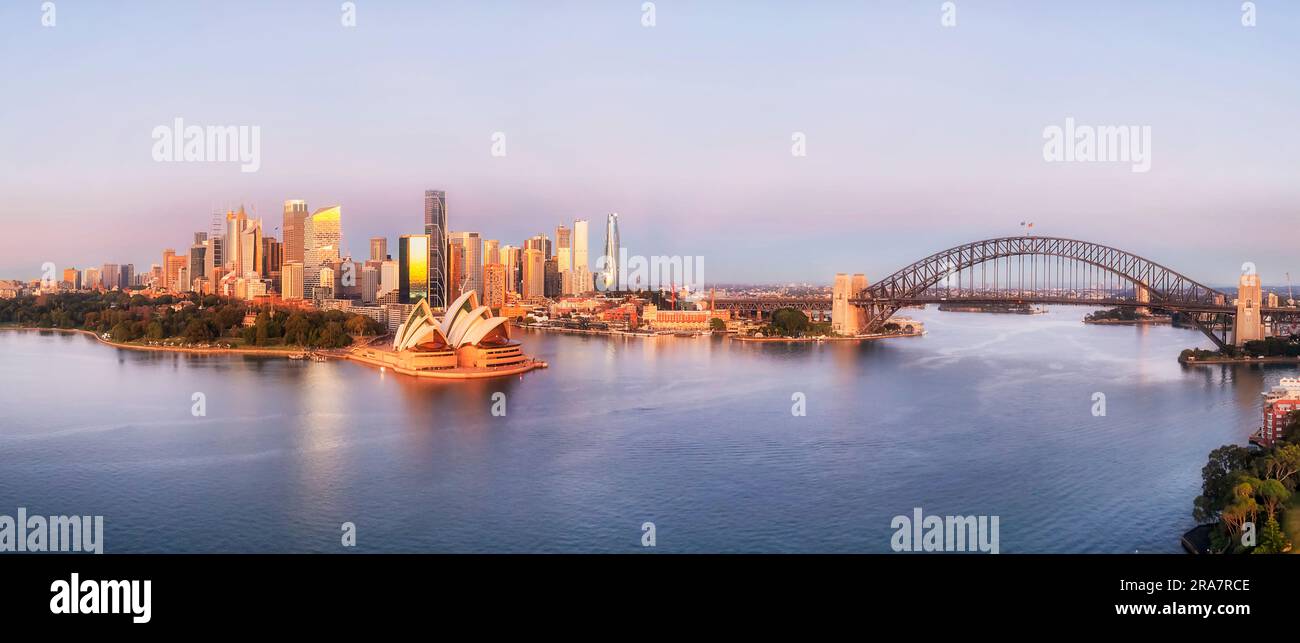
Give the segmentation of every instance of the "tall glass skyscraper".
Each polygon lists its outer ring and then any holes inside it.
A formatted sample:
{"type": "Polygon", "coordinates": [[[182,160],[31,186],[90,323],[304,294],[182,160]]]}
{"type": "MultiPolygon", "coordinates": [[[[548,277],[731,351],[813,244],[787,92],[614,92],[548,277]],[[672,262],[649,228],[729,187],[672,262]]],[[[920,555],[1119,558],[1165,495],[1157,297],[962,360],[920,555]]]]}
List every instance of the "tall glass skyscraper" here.
{"type": "Polygon", "coordinates": [[[428,252],[427,267],[429,278],[429,289],[428,298],[430,306],[443,309],[447,304],[447,269],[446,252],[447,214],[445,190],[426,190],[424,208],[424,230],[428,238],[428,252]]]}
{"type": "Polygon", "coordinates": [[[398,286],[398,303],[417,303],[420,299],[430,297],[431,286],[428,259],[431,255],[429,235],[403,235],[399,237],[398,286]]]}
{"type": "Polygon", "coordinates": [[[308,215],[307,203],[303,200],[285,200],[283,211],[282,231],[284,250],[284,262],[304,262],[304,232],[305,219],[308,215]]]}
{"type": "Polygon", "coordinates": [[[603,254],[606,258],[605,269],[602,277],[606,291],[618,291],[624,289],[627,285],[619,283],[619,269],[618,264],[620,252],[620,243],[617,213],[611,213],[607,216],[605,249],[603,254]]]}
{"type": "Polygon", "coordinates": [[[311,298],[317,287],[322,286],[332,287],[333,283],[324,283],[320,276],[322,266],[332,264],[340,259],[341,233],[341,211],[339,205],[320,209],[305,219],[304,232],[304,298],[311,298]]]}

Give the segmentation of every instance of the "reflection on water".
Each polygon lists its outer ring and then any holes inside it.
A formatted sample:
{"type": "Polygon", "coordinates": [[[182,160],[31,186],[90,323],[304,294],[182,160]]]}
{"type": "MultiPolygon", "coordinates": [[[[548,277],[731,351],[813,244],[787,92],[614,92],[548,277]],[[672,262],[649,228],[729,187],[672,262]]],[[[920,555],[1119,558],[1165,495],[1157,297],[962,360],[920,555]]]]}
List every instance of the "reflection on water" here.
{"type": "Polygon", "coordinates": [[[107,551],[339,551],[340,523],[355,522],[362,551],[638,551],[641,523],[655,521],[660,551],[888,551],[891,517],[921,506],[927,514],[1000,515],[1002,551],[1177,551],[1208,451],[1224,443],[1243,443],[1259,420],[1259,393],[1292,369],[1249,367],[1184,368],[1174,360],[1180,349],[1204,342],[1197,332],[1165,327],[1086,326],[1078,322],[1087,309],[1061,307],[1036,316],[917,312],[930,331],[926,337],[862,343],[752,344],[717,338],[628,339],[522,332],[527,348],[552,368],[494,381],[428,382],[355,364],[117,351],[81,335],[1,332],[0,506],[49,513],[103,514],[107,551]],[[194,391],[206,395],[207,417],[190,415],[194,391]],[[507,416],[490,415],[494,392],[506,394],[507,416]],[[807,417],[790,414],[795,392],[807,395],[807,417]],[[1095,392],[1106,394],[1106,417],[1090,413],[1095,392]]]}

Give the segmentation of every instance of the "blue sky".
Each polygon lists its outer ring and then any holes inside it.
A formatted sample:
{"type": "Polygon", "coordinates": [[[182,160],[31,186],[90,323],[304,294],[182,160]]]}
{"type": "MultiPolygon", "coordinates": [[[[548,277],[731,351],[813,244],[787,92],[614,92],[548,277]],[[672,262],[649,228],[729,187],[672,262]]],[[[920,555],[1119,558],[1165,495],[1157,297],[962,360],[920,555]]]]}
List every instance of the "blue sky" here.
{"type": "Polygon", "coordinates": [[[340,2],[113,2],[56,0],[56,27],[42,27],[38,0],[0,5],[0,225],[0,276],[35,278],[45,260],[61,266],[158,262],[164,247],[184,248],[217,208],[246,203],[275,228],[283,199],[306,198],[312,208],[341,203],[347,247],[360,258],[370,236],[420,232],[423,189],[447,190],[451,227],[512,243],[580,217],[592,220],[594,251],[605,212],[620,211],[624,243],[632,254],[704,255],[709,281],[828,282],[835,271],[860,271],[875,279],[931,252],[976,239],[1019,233],[1019,221],[1032,219],[1039,234],[1080,238],[1130,249],[1208,283],[1232,282],[1243,261],[1255,261],[1267,284],[1300,267],[1291,250],[1300,210],[1300,82],[1300,5],[1279,0],[1257,0],[1257,27],[1242,27],[1240,2],[995,2],[956,0],[957,26],[940,26],[941,1],[779,2],[655,2],[656,26],[643,28],[641,2],[415,2],[356,0],[357,26],[340,26],[340,2]],[[1042,130],[1067,118],[1098,125],[1150,125],[1152,133],[1152,171],[1133,174],[1125,164],[1044,163],[1042,130]],[[200,125],[256,125],[262,129],[261,171],[242,174],[234,163],[154,163],[150,131],[179,117],[200,125]],[[790,155],[792,133],[807,134],[807,157],[790,155]],[[490,156],[493,132],[506,133],[506,157],[490,156]]]}

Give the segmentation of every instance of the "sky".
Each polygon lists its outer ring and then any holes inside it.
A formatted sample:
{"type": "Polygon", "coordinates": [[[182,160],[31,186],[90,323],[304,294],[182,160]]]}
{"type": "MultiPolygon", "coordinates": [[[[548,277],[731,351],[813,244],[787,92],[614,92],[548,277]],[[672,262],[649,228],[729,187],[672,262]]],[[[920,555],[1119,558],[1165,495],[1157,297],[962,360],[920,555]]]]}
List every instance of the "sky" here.
{"type": "Polygon", "coordinates": [[[865,272],[872,281],[931,253],[969,241],[1020,234],[1022,221],[1033,221],[1036,234],[1097,241],[1148,257],[1207,284],[1234,284],[1243,262],[1254,262],[1267,285],[1300,268],[1294,248],[1300,209],[1300,2],[1256,0],[1255,26],[1246,28],[1238,0],[1038,2],[955,0],[955,25],[944,26],[944,2],[923,0],[790,3],[658,0],[648,27],[642,0],[434,2],[355,0],[355,26],[343,26],[341,1],[209,2],[54,0],[54,26],[44,26],[42,2],[7,0],[0,13],[0,278],[38,278],[45,261],[63,268],[127,262],[146,270],[169,246],[185,253],[195,231],[207,229],[213,211],[245,204],[276,235],[284,199],[307,199],[310,208],[341,204],[346,251],[364,259],[370,237],[422,232],[423,190],[446,189],[450,227],[512,244],[580,218],[592,221],[592,256],[602,246],[604,214],[619,211],[623,243],[630,254],[703,256],[708,282],[829,283],[836,272],[865,272]],[[261,130],[259,171],[241,173],[239,163],[168,163],[155,161],[153,130],[177,119],[201,126],[256,126],[261,130]],[[1129,163],[1048,163],[1044,158],[1044,130],[1071,118],[1084,125],[1150,127],[1150,171],[1133,172],[1129,163]],[[505,156],[493,156],[495,133],[504,133],[505,156]],[[807,155],[791,153],[799,132],[807,155]]]}

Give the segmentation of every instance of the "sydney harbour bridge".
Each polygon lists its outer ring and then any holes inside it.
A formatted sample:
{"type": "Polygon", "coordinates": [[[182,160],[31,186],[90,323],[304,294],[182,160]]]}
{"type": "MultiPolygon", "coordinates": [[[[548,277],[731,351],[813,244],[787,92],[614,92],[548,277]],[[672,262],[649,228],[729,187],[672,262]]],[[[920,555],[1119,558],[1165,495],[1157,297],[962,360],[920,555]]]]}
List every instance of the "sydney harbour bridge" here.
{"type": "Polygon", "coordinates": [[[1221,349],[1264,337],[1266,325],[1276,332],[1295,332],[1300,322],[1300,310],[1293,306],[1270,305],[1250,264],[1245,265],[1236,294],[1216,290],[1163,265],[1133,253],[1097,243],[1055,237],[1019,236],[976,241],[931,254],[869,285],[863,275],[838,275],[833,297],[759,297],[714,299],[715,308],[761,316],[781,308],[791,307],[822,318],[831,311],[836,330],[853,334],[880,332],[893,314],[906,307],[955,302],[971,304],[1047,304],[1129,308],[1159,313],[1173,313],[1200,330],[1221,349]]]}

